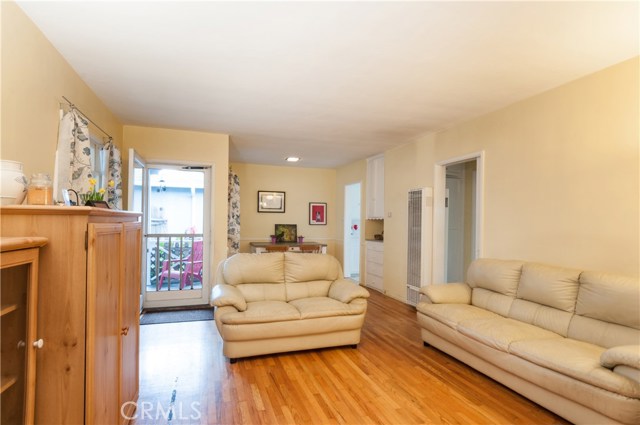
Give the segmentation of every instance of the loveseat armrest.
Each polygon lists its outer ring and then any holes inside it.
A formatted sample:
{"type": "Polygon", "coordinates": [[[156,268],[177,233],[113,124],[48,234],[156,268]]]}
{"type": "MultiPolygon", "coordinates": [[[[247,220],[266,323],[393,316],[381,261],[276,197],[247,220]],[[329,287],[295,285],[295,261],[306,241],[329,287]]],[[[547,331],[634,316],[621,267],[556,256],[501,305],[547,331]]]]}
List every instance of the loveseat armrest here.
{"type": "Polygon", "coordinates": [[[640,345],[627,345],[625,346],[618,346],[610,348],[603,352],[600,359],[601,365],[606,368],[612,369],[618,366],[622,365],[634,368],[640,370],[640,345]]]}
{"type": "Polygon", "coordinates": [[[421,287],[420,292],[427,297],[427,301],[434,304],[471,304],[471,289],[469,285],[465,283],[448,283],[446,284],[429,285],[427,286],[421,287]]]}
{"type": "Polygon", "coordinates": [[[339,279],[332,283],[329,289],[328,296],[331,298],[347,304],[358,298],[369,298],[369,292],[363,287],[349,280],[343,279],[339,279]]]}
{"type": "Polygon", "coordinates": [[[213,287],[211,294],[210,305],[218,307],[231,306],[235,307],[239,311],[245,311],[247,307],[246,301],[239,289],[231,285],[223,284],[218,284],[213,287]]]}

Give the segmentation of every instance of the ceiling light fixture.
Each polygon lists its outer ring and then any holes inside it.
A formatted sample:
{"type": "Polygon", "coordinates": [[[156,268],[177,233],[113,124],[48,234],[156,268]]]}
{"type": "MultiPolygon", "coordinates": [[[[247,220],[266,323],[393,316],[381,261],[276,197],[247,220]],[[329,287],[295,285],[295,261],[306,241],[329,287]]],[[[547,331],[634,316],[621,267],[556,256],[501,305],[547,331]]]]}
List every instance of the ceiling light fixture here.
{"type": "Polygon", "coordinates": [[[297,162],[301,159],[298,157],[290,156],[292,157],[288,157],[284,159],[288,162],[297,162]]]}

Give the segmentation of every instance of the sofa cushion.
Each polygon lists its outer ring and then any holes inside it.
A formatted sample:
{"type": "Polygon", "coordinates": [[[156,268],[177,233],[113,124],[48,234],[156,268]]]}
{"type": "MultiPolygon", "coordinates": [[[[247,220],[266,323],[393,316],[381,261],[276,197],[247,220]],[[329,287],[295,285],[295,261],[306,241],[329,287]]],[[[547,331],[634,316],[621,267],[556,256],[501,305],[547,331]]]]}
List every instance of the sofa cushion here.
{"type": "Polygon", "coordinates": [[[510,260],[486,259],[477,259],[470,264],[467,273],[467,281],[472,288],[477,287],[486,289],[512,297],[515,297],[521,273],[523,262],[510,260]]]}
{"type": "MultiPolygon", "coordinates": [[[[235,286],[242,294],[247,302],[264,301],[281,301],[286,302],[286,288],[284,283],[250,283],[246,284],[239,284],[235,286]]],[[[259,256],[263,254],[255,254],[259,256]]]]}
{"type": "Polygon", "coordinates": [[[422,302],[417,305],[417,311],[437,320],[450,327],[456,329],[459,322],[468,320],[490,318],[497,318],[501,316],[489,311],[471,305],[461,304],[433,304],[422,302]]]}
{"type": "Polygon", "coordinates": [[[631,345],[640,343],[640,331],[634,328],[607,322],[578,315],[573,315],[569,328],[568,337],[574,339],[607,348],[623,345],[631,345]]]}
{"type": "Polygon", "coordinates": [[[477,287],[472,290],[471,304],[475,306],[498,314],[507,318],[511,307],[515,299],[513,297],[505,295],[501,293],[477,287]]]}
{"type": "Polygon", "coordinates": [[[301,282],[323,280],[328,280],[332,281],[343,277],[340,264],[335,257],[330,255],[290,253],[284,253],[284,275],[286,282],[301,282]]]}
{"type": "Polygon", "coordinates": [[[528,264],[524,264],[517,293],[517,298],[523,299],[569,312],[574,312],[578,290],[580,271],[576,270],[539,264],[528,264]]]}
{"type": "Polygon", "coordinates": [[[222,324],[239,324],[262,323],[284,321],[296,320],[300,319],[300,313],[298,309],[291,305],[283,301],[258,301],[247,303],[247,310],[240,312],[234,312],[228,313],[220,317],[222,324]]]}
{"type": "Polygon", "coordinates": [[[307,319],[325,317],[339,316],[361,314],[365,312],[366,308],[366,304],[362,303],[352,304],[346,304],[328,297],[312,297],[310,298],[304,298],[291,301],[288,303],[299,311],[301,319],[307,319]]]}
{"type": "Polygon", "coordinates": [[[557,309],[522,299],[515,299],[512,304],[509,312],[508,317],[527,323],[532,324],[551,331],[565,337],[568,336],[568,330],[573,314],[568,312],[557,309]]]}
{"type": "Polygon", "coordinates": [[[640,283],[638,279],[611,274],[585,271],[580,277],[580,287],[577,298],[576,314],[608,322],[640,329],[640,283]]]}
{"type": "Polygon", "coordinates": [[[284,283],[284,272],[283,253],[274,253],[256,254],[240,253],[232,256],[224,261],[222,273],[226,284],[234,285],[252,283],[284,283]]]}
{"type": "Polygon", "coordinates": [[[302,298],[326,296],[329,290],[329,288],[332,282],[328,280],[315,280],[317,281],[299,282],[289,282],[285,283],[286,293],[286,300],[289,301],[302,298]]]}
{"type": "Polygon", "coordinates": [[[461,321],[457,327],[459,332],[475,340],[493,348],[509,353],[509,348],[512,343],[523,340],[551,338],[560,339],[559,335],[539,327],[508,318],[499,317],[495,318],[476,319],[461,321]]]}
{"type": "Polygon", "coordinates": [[[528,340],[511,343],[510,352],[515,355],[538,365],[600,388],[632,398],[640,398],[640,383],[618,374],[600,365],[600,358],[605,348],[591,344],[566,338],[557,339],[528,340]]]}

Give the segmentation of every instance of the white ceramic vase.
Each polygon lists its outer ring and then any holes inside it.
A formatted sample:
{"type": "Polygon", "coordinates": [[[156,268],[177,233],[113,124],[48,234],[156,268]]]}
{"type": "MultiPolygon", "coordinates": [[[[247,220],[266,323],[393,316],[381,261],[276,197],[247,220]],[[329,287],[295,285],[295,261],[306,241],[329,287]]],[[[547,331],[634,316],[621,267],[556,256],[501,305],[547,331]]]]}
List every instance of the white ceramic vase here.
{"type": "Polygon", "coordinates": [[[4,206],[7,205],[21,204],[23,201],[27,192],[28,181],[23,173],[23,164],[19,162],[7,160],[0,160],[0,205],[4,206]]]}

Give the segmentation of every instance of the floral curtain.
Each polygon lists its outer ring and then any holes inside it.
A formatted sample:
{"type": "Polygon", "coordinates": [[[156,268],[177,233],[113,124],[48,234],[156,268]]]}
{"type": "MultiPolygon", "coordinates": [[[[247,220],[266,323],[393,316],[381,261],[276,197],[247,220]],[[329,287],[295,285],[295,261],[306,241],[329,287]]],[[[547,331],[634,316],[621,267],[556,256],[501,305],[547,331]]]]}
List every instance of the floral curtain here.
{"type": "Polygon", "coordinates": [[[57,153],[56,173],[54,177],[56,184],[54,189],[58,200],[62,197],[62,189],[72,189],[79,193],[86,193],[89,189],[90,185],[89,180],[92,176],[90,143],[88,126],[88,122],[74,107],[61,117],[59,129],[57,153]]]}
{"type": "Polygon", "coordinates": [[[228,184],[228,255],[230,256],[239,252],[240,246],[240,184],[238,175],[233,172],[231,168],[229,169],[228,184]]]}
{"type": "Polygon", "coordinates": [[[121,153],[117,146],[113,142],[111,138],[105,146],[105,148],[108,152],[108,180],[114,183],[107,186],[107,201],[112,209],[122,209],[122,175],[121,171],[122,167],[121,153]]]}

